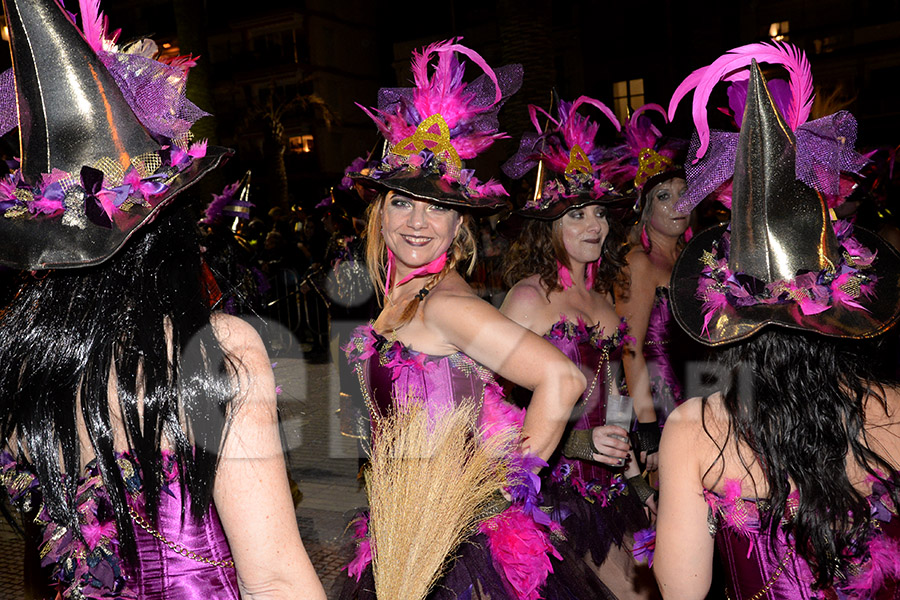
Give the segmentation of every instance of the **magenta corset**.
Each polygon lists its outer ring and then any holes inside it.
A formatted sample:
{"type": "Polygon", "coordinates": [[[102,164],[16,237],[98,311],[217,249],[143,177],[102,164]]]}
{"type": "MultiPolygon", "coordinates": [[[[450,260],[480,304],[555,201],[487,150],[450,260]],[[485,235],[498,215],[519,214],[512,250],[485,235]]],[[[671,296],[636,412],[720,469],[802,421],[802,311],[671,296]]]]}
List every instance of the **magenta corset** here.
{"type": "MultiPolygon", "coordinates": [[[[95,461],[88,464],[78,486],[76,499],[84,542],[62,526],[51,522],[45,507],[35,518],[35,524],[42,528],[43,539],[40,545],[43,566],[52,572],[52,583],[66,598],[163,600],[239,600],[237,579],[229,547],[213,505],[199,523],[190,516],[190,497],[182,514],[182,497],[176,465],[165,455],[166,482],[159,499],[159,519],[157,527],[152,527],[146,518],[139,466],[131,456],[122,453],[118,462],[124,478],[136,537],[138,564],[135,569],[118,555],[118,537],[111,506],[95,461]],[[177,553],[172,546],[182,550],[177,553]]],[[[27,514],[40,499],[40,485],[28,466],[16,462],[5,450],[0,455],[0,469],[7,492],[14,503],[27,514]]]]}
{"type": "MultiPolygon", "coordinates": [[[[581,369],[587,382],[587,387],[573,414],[571,428],[576,429],[591,429],[605,424],[605,414],[609,383],[614,374],[610,373],[610,359],[620,359],[622,344],[628,327],[623,318],[618,329],[607,335],[599,325],[589,327],[580,318],[576,324],[568,321],[564,316],[543,336],[562,352],[581,369]]],[[[570,479],[579,487],[584,484],[602,485],[605,489],[610,485],[616,472],[600,465],[583,461],[568,459],[558,454],[553,457],[551,465],[554,479],[570,479]]],[[[624,486],[621,482],[617,481],[617,489],[624,486]]]]}
{"type": "Polygon", "coordinates": [[[643,352],[649,372],[652,397],[660,425],[664,424],[669,413],[684,400],[681,382],[676,370],[680,365],[673,364],[674,354],[688,348],[680,348],[683,337],[680,327],[675,323],[669,306],[668,288],[660,286],[656,288],[654,302],[651,311],[643,348],[643,352]]]}
{"type": "MultiPolygon", "coordinates": [[[[793,543],[779,535],[774,556],[770,550],[770,539],[767,532],[760,530],[759,504],[757,500],[742,498],[740,481],[728,480],[725,485],[723,497],[706,491],[705,495],[710,508],[710,531],[715,530],[716,547],[726,574],[727,596],[730,600],[848,600],[853,599],[900,600],[900,518],[884,486],[876,481],[869,499],[873,519],[878,531],[870,542],[866,559],[853,569],[856,573],[838,587],[822,590],[813,590],[811,584],[814,579],[806,562],[794,553],[793,543]]],[[[788,497],[788,514],[798,506],[799,498],[796,491],[788,497]]]]}

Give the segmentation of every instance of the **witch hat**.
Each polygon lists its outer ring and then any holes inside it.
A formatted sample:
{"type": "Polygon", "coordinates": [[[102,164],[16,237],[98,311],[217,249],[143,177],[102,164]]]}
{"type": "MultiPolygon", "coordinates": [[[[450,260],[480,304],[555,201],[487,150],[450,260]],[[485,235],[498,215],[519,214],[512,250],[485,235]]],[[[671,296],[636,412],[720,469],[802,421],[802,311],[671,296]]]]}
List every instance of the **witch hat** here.
{"type": "Polygon", "coordinates": [[[0,262],[12,267],[31,270],[88,266],[103,262],[176,196],[221,162],[232,151],[200,144],[189,145],[186,138],[170,139],[145,127],[132,104],[151,100],[156,111],[178,113],[186,100],[177,94],[159,99],[161,77],[185,74],[183,69],[162,64],[147,58],[119,53],[112,42],[103,38],[102,15],[81,15],[92,29],[90,42],[55,0],[3,0],[9,31],[19,129],[21,166],[0,183],[0,238],[5,243],[0,262]],[[135,89],[142,89],[153,98],[135,99],[135,89]],[[121,86],[132,86],[128,102],[121,86]],[[108,43],[111,51],[100,47],[108,43]]]}
{"type": "Polygon", "coordinates": [[[745,339],[770,324],[842,338],[868,338],[882,333],[896,322],[900,307],[900,255],[876,235],[842,221],[831,222],[824,197],[797,179],[795,171],[796,139],[774,104],[755,59],[751,64],[748,94],[734,165],[732,221],[697,234],[685,248],[675,266],[670,285],[673,312],[677,321],[692,337],[710,346],[745,339]]]}
{"type": "Polygon", "coordinates": [[[384,152],[378,165],[349,175],[354,182],[381,193],[394,192],[416,199],[481,213],[496,212],[505,207],[507,191],[495,180],[480,181],[464,161],[474,159],[485,151],[497,140],[507,137],[499,128],[497,116],[504,102],[521,87],[522,65],[509,65],[493,70],[477,52],[458,43],[461,37],[432,44],[413,54],[411,68],[415,84],[414,88],[383,88],[379,91],[377,108],[370,110],[360,106],[376,124],[385,141],[384,152]],[[468,84],[464,80],[465,66],[464,57],[482,69],[483,74],[468,84]],[[434,58],[437,63],[432,71],[430,64],[434,58]]]}
{"type": "Polygon", "coordinates": [[[594,204],[625,206],[622,197],[615,192],[604,170],[605,149],[596,139],[601,123],[578,113],[581,106],[592,106],[601,112],[617,131],[621,128],[611,110],[601,101],[583,95],[572,102],[565,102],[554,96],[556,118],[538,106],[528,105],[535,132],[524,134],[518,152],[503,165],[504,172],[513,179],[521,177],[537,166],[536,190],[534,196],[514,213],[523,217],[547,220],[555,220],[570,210],[594,204]],[[547,117],[547,125],[542,128],[539,123],[539,113],[547,117]]]}

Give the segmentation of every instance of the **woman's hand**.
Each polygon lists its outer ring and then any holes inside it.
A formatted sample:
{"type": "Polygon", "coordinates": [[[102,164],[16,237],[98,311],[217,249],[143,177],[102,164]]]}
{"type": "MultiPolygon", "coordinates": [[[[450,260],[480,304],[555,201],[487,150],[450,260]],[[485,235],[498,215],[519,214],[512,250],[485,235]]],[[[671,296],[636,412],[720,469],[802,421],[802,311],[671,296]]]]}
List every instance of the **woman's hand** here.
{"type": "Polygon", "coordinates": [[[605,425],[592,428],[592,439],[594,446],[598,452],[593,455],[593,460],[597,462],[615,467],[620,467],[624,465],[626,459],[629,455],[631,448],[626,430],[621,427],[613,425],[605,425]]]}

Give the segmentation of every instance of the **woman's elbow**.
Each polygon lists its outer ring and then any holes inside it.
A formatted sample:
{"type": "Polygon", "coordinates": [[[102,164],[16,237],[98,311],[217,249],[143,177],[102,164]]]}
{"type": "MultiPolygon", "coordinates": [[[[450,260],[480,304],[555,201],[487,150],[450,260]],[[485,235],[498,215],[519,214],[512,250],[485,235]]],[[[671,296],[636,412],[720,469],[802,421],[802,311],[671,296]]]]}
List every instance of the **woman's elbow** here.
{"type": "Polygon", "coordinates": [[[574,406],[585,391],[587,384],[586,378],[582,372],[575,364],[567,360],[556,367],[556,376],[558,383],[559,392],[558,396],[563,403],[574,406]]]}
{"type": "Polygon", "coordinates": [[[241,600],[296,600],[300,599],[319,600],[324,600],[325,596],[321,584],[307,587],[298,585],[296,581],[278,580],[271,580],[264,583],[259,581],[252,583],[239,579],[239,587],[241,594],[241,600]]]}

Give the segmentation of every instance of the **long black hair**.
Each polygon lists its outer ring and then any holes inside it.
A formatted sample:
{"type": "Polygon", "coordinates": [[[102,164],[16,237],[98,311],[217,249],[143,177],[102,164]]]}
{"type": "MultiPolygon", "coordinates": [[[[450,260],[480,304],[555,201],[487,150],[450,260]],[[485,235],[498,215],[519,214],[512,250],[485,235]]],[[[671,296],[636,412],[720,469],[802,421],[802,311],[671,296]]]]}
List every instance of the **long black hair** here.
{"type": "Polygon", "coordinates": [[[23,275],[17,295],[0,316],[0,433],[20,460],[29,463],[39,481],[44,502],[52,520],[79,532],[75,493],[82,468],[78,421],[82,419],[114,511],[121,547],[126,558],[136,557],[134,530],[129,516],[124,479],[117,464],[111,408],[120,412],[128,451],[140,464],[148,517],[156,523],[161,488],[164,446],[171,450],[185,488],[190,495],[192,512],[198,520],[209,508],[219,449],[225,436],[229,405],[235,394],[232,362],[224,354],[210,325],[210,306],[202,284],[199,242],[191,210],[169,207],[154,224],[143,227],[115,256],[99,266],[23,275]],[[118,406],[113,406],[108,390],[115,385],[118,406]]]}
{"type": "MultiPolygon", "coordinates": [[[[867,443],[865,404],[875,402],[888,414],[885,389],[897,385],[878,364],[876,346],[872,341],[835,340],[811,333],[774,329],[724,349],[717,359],[729,372],[722,402],[730,420],[729,434],[749,446],[765,476],[771,509],[760,513],[773,545],[780,529],[795,540],[797,553],[811,565],[817,587],[829,587],[837,577],[847,574],[851,560],[861,558],[874,531],[866,496],[855,488],[847,474],[847,464],[857,463],[870,477],[885,484],[894,502],[898,503],[897,470],[867,443]],[[793,517],[782,523],[792,482],[799,492],[799,508],[793,517]]],[[[710,476],[716,463],[706,473],[710,476]]]]}

